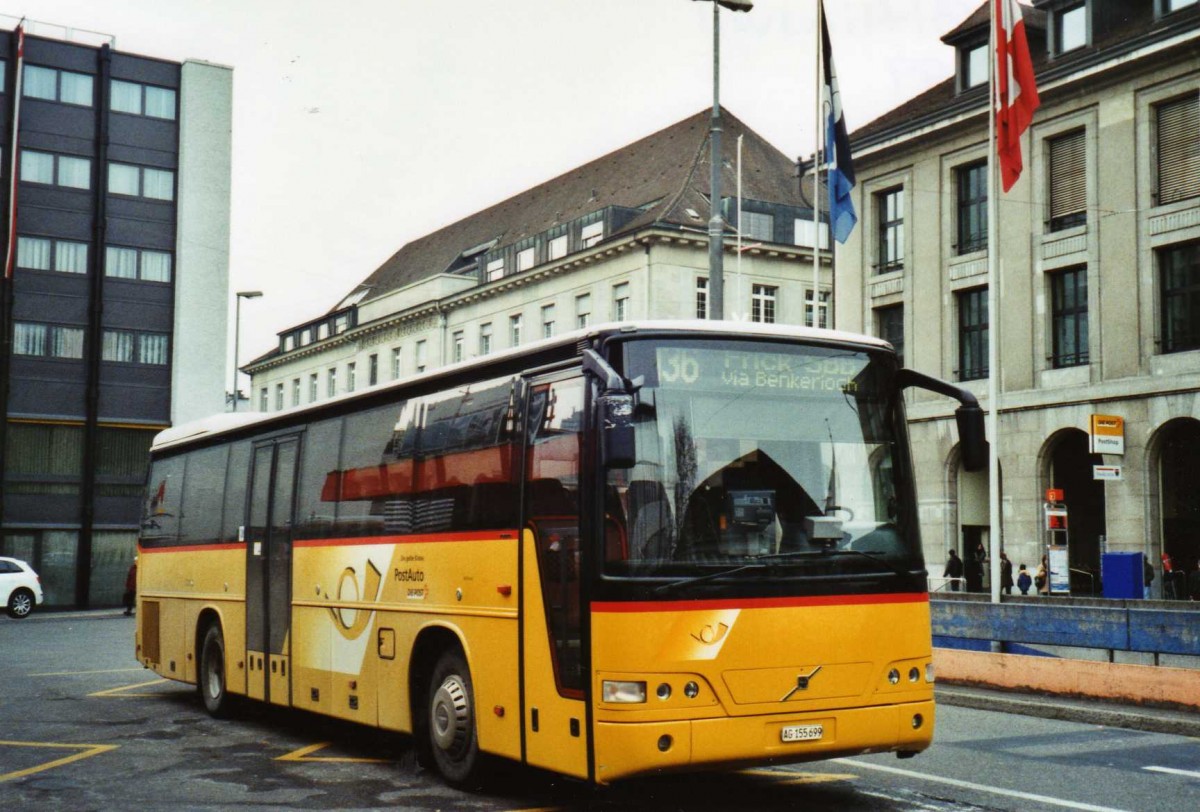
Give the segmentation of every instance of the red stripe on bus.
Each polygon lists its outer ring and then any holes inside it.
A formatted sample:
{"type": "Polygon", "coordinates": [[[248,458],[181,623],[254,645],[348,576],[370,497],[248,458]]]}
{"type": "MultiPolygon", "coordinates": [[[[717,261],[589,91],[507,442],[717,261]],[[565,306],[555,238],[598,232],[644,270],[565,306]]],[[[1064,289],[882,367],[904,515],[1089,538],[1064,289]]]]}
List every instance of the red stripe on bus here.
{"type": "Polygon", "coordinates": [[[395,536],[309,539],[295,541],[293,547],[329,547],[367,545],[462,542],[498,540],[511,540],[517,537],[517,530],[495,530],[493,531],[480,531],[395,536]]]}
{"type": "Polygon", "coordinates": [[[592,604],[592,611],[599,613],[625,613],[668,612],[740,609],[782,608],[822,606],[875,605],[881,604],[920,603],[929,601],[927,593],[895,593],[890,594],[844,595],[766,598],[739,598],[680,601],[597,602],[592,604]]]}
{"type": "Polygon", "coordinates": [[[192,552],[226,550],[244,548],[245,542],[225,542],[221,543],[160,546],[148,547],[138,544],[139,553],[192,552]]]}

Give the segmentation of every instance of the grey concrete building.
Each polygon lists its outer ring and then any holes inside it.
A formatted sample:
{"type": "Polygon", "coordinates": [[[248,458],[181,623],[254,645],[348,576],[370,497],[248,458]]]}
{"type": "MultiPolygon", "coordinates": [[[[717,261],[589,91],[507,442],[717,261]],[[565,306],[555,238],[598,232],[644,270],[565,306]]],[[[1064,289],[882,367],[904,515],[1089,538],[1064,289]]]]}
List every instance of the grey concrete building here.
{"type": "MultiPolygon", "coordinates": [[[[41,574],[48,604],[60,606],[118,605],[136,544],[148,447],[158,430],[224,409],[228,285],[232,70],[199,61],[174,62],[117,51],[110,42],[84,43],[53,26],[27,23],[22,90],[18,100],[16,32],[0,32],[0,147],[4,221],[16,206],[14,268],[5,292],[12,310],[0,314],[7,339],[0,363],[3,385],[3,481],[1,553],[29,560],[41,574]],[[16,119],[16,185],[10,184],[16,119]]],[[[0,241],[8,249],[7,227],[0,241]]]]}
{"type": "MultiPolygon", "coordinates": [[[[1200,4],[1195,0],[1039,0],[1024,10],[1042,104],[1023,139],[1024,171],[1013,190],[989,202],[986,182],[988,25],[987,4],[942,39],[957,54],[955,75],[853,133],[860,227],[837,257],[837,326],[881,335],[902,348],[907,366],[971,387],[986,402],[987,341],[999,341],[1002,543],[1012,561],[1037,566],[1045,539],[1042,510],[1046,488],[1062,488],[1069,510],[1071,589],[1086,593],[1097,584],[1103,551],[1142,551],[1156,564],[1155,592],[1162,594],[1162,554],[1177,568],[1195,568],[1200,560],[1200,491],[1191,478],[1200,467],[1200,4]],[[998,206],[999,313],[987,312],[987,206],[998,206]],[[1124,451],[1090,445],[1094,416],[1122,418],[1124,451]]],[[[950,548],[967,551],[988,540],[987,475],[960,472],[952,420],[943,403],[918,397],[908,409],[916,455],[926,556],[937,576],[950,548]]]]}

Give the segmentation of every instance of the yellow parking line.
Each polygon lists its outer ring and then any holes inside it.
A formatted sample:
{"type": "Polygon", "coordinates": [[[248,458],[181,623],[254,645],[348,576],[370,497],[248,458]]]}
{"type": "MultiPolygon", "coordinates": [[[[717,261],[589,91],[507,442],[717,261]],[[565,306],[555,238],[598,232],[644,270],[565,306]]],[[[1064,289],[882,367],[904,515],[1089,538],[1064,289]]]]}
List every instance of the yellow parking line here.
{"type": "Polygon", "coordinates": [[[20,778],[64,765],[117,749],[118,745],[75,744],[5,741],[0,741],[0,746],[44,748],[77,749],[82,751],[77,753],[32,767],[0,775],[0,783],[20,778]]]}
{"type": "Polygon", "coordinates": [[[31,677],[49,677],[66,676],[87,675],[144,671],[145,669],[141,667],[135,668],[111,669],[104,670],[72,671],[38,673],[27,675],[31,677]]]}
{"type": "Polygon", "coordinates": [[[322,742],[304,747],[279,757],[274,760],[281,761],[327,763],[392,763],[386,759],[347,757],[312,757],[310,754],[330,746],[332,742],[322,742]]]}
{"type": "Polygon", "coordinates": [[[167,680],[159,678],[151,681],[116,687],[88,694],[89,697],[150,697],[155,695],[148,693],[126,693],[134,689],[153,685],[166,684],[167,680]]]}

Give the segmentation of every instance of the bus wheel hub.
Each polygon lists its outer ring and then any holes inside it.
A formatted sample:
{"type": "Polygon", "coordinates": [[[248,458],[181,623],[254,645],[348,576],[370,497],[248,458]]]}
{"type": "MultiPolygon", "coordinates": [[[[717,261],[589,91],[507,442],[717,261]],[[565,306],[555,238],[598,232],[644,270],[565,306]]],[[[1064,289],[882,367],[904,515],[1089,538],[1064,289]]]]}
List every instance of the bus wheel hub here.
{"type": "Polygon", "coordinates": [[[467,741],[469,729],[469,709],[464,687],[457,677],[449,676],[440,686],[434,697],[432,705],[432,717],[433,739],[436,745],[442,750],[453,756],[461,753],[467,741]]]}

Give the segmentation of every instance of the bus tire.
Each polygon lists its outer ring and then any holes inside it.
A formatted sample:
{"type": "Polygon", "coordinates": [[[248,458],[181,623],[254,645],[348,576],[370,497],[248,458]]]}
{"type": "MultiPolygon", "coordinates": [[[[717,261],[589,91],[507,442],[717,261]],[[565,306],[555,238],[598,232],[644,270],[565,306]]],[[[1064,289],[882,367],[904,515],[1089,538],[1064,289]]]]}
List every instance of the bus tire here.
{"type": "Polygon", "coordinates": [[[234,698],[228,692],[225,673],[225,647],[220,624],[215,622],[208,625],[201,642],[197,684],[197,688],[206,711],[214,718],[226,718],[231,715],[234,698]]]}
{"type": "Polygon", "coordinates": [[[426,723],[428,746],[437,769],[449,784],[462,788],[477,788],[485,783],[489,766],[485,755],[479,750],[475,718],[476,710],[470,673],[463,656],[458,650],[449,650],[442,653],[435,666],[429,683],[428,716],[426,723]]]}
{"type": "Polygon", "coordinates": [[[31,614],[35,600],[34,595],[28,588],[18,588],[11,593],[7,607],[7,613],[14,619],[23,619],[31,614]]]}

